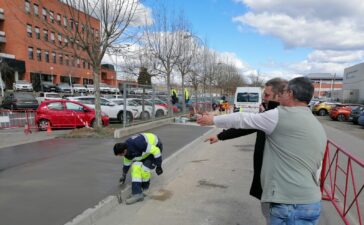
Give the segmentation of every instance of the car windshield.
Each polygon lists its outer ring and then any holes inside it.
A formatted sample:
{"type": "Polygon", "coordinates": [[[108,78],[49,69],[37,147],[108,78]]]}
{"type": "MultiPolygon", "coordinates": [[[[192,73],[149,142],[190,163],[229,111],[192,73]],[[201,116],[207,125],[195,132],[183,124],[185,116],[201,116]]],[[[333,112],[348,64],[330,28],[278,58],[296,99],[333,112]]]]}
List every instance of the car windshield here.
{"type": "Polygon", "coordinates": [[[61,96],[60,95],[56,93],[51,93],[53,94],[47,94],[47,97],[52,98],[61,98],[61,96]]]}
{"type": "Polygon", "coordinates": [[[16,98],[19,99],[29,100],[33,100],[35,99],[34,96],[28,93],[14,93],[16,98]]]}
{"type": "Polygon", "coordinates": [[[19,80],[15,82],[18,84],[29,84],[29,82],[24,80],[19,80]]]}

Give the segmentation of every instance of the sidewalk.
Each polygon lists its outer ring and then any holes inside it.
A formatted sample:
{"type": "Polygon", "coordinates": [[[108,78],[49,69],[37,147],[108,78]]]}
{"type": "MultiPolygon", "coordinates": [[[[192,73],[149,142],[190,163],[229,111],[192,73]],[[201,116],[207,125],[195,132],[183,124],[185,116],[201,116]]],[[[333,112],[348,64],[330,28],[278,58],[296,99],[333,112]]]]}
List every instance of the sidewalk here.
{"type": "MultiPolygon", "coordinates": [[[[187,224],[204,225],[246,225],[265,225],[265,220],[261,213],[260,202],[249,195],[249,191],[252,177],[252,161],[255,139],[255,134],[240,138],[211,145],[200,141],[192,147],[184,151],[180,156],[172,158],[165,166],[165,173],[159,177],[154,174],[151,184],[151,195],[141,202],[131,205],[120,204],[106,216],[96,221],[91,224],[100,225],[106,224],[113,225],[121,224],[126,225],[138,225],[142,224],[155,225],[183,225],[187,224]]],[[[338,224],[343,224],[341,220],[337,215],[330,203],[323,202],[323,212],[319,225],[338,224]]]]}

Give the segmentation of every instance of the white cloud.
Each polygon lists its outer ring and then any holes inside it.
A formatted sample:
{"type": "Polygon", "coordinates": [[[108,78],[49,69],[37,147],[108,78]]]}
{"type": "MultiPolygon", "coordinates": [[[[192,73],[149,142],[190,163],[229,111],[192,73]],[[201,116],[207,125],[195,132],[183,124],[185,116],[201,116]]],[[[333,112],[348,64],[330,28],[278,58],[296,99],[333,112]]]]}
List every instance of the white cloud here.
{"type": "Polygon", "coordinates": [[[313,52],[308,55],[306,59],[296,63],[288,65],[276,65],[276,69],[283,69],[284,73],[289,74],[306,74],[312,72],[325,72],[342,74],[345,67],[364,61],[364,23],[362,23],[362,17],[364,14],[364,1],[360,0],[352,0],[348,1],[336,0],[306,0],[302,1],[282,0],[234,0],[234,2],[245,4],[248,8],[248,12],[232,19],[237,23],[238,31],[246,31],[253,28],[259,33],[263,35],[276,37],[280,39],[286,48],[312,48],[313,52]]]}

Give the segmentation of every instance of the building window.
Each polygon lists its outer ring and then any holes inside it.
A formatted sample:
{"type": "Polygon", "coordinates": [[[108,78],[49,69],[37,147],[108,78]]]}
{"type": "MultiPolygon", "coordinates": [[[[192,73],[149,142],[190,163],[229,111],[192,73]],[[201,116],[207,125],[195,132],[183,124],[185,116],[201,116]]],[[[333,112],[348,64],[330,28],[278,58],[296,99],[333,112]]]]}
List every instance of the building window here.
{"type": "Polygon", "coordinates": [[[59,64],[63,64],[63,54],[59,54],[59,64]]]}
{"type": "Polygon", "coordinates": [[[60,26],[61,24],[61,15],[59,14],[57,14],[57,22],[60,26]]]}
{"type": "Polygon", "coordinates": [[[28,24],[27,25],[27,35],[28,37],[32,37],[32,25],[28,24]]]}
{"type": "Polygon", "coordinates": [[[53,61],[51,62],[56,63],[57,59],[56,61],[56,53],[54,52],[52,52],[52,59],[53,61]]]}
{"type": "Polygon", "coordinates": [[[63,19],[63,23],[64,27],[67,27],[68,23],[67,17],[64,16],[63,19]]]}
{"type": "Polygon", "coordinates": [[[62,36],[59,32],[58,34],[58,39],[59,45],[62,45],[62,36]]]}
{"type": "Polygon", "coordinates": [[[49,51],[45,51],[44,54],[45,62],[49,63],[49,51]]]}
{"type": "Polygon", "coordinates": [[[40,39],[40,31],[39,27],[35,27],[35,29],[36,39],[40,39]]]}
{"type": "Polygon", "coordinates": [[[55,33],[53,32],[51,32],[51,37],[50,38],[52,43],[55,43],[55,33]]]}
{"type": "Polygon", "coordinates": [[[35,16],[39,16],[39,6],[36,4],[33,5],[34,14],[35,16]]]}
{"type": "Polygon", "coordinates": [[[68,67],[69,63],[69,57],[66,53],[65,58],[65,63],[68,67]]]}
{"type": "Polygon", "coordinates": [[[36,57],[37,55],[37,60],[40,61],[41,61],[41,49],[38,48],[37,50],[36,57]]]}
{"type": "Polygon", "coordinates": [[[33,58],[34,60],[33,48],[34,47],[28,47],[28,58],[32,60],[33,58]]]}
{"type": "Polygon", "coordinates": [[[70,26],[72,30],[74,27],[74,20],[72,19],[70,19],[70,26]]]}
{"type": "Polygon", "coordinates": [[[46,20],[47,20],[47,9],[43,7],[42,10],[43,19],[46,20]]]}
{"type": "Polygon", "coordinates": [[[49,12],[50,18],[51,23],[54,23],[54,12],[52,11],[49,12]]]}
{"type": "Polygon", "coordinates": [[[48,41],[48,31],[49,30],[45,29],[43,31],[43,37],[45,41],[48,41]]]}
{"type": "Polygon", "coordinates": [[[30,2],[26,0],[25,3],[25,9],[26,13],[30,13],[30,2]]]}

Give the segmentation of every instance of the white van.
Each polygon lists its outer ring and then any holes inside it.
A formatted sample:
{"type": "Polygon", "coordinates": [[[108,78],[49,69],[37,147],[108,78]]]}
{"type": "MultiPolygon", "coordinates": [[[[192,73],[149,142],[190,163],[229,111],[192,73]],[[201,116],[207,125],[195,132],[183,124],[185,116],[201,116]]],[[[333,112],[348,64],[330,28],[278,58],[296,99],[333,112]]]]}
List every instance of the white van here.
{"type": "Polygon", "coordinates": [[[259,108],[262,102],[262,88],[260,87],[237,87],[234,100],[234,112],[252,112],[257,113],[259,112],[259,108]]]}

